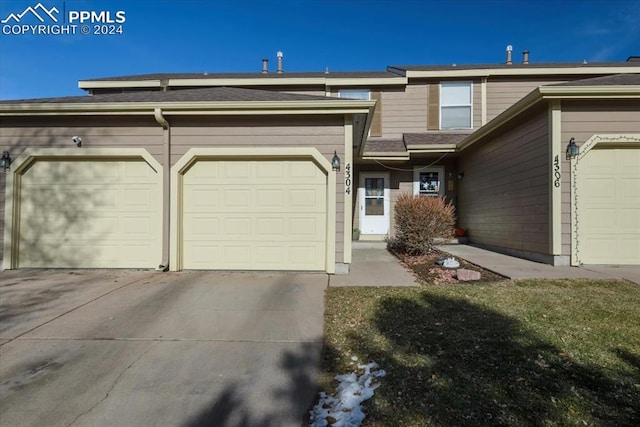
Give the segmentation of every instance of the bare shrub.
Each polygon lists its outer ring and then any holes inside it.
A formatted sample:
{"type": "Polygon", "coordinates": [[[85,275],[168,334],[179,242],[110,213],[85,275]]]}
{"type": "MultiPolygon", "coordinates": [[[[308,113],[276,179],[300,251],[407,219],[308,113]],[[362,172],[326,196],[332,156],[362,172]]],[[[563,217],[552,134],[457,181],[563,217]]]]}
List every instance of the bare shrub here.
{"type": "Polygon", "coordinates": [[[401,194],[398,198],[395,205],[395,237],[391,243],[397,249],[409,254],[419,255],[428,253],[434,249],[434,243],[436,238],[450,238],[454,236],[455,208],[451,203],[447,202],[441,197],[417,196],[409,194],[401,194]]]}

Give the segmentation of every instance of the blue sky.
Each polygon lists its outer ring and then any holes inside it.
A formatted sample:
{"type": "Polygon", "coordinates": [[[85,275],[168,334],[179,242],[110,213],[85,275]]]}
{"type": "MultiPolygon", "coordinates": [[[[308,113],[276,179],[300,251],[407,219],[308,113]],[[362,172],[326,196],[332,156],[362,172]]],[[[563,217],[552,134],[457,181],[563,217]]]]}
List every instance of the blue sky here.
{"type": "MultiPolygon", "coordinates": [[[[41,3],[48,11],[55,6],[66,19],[70,11],[108,11],[113,20],[117,11],[126,12],[121,35],[80,35],[80,23],[76,35],[4,34],[5,28],[0,35],[0,100],[76,95],[84,93],[77,88],[77,80],[109,76],[162,72],[260,72],[262,57],[269,57],[271,70],[275,70],[277,50],[284,52],[284,71],[332,71],[385,70],[387,65],[499,63],[504,61],[506,45],[513,44],[514,60],[520,61],[522,50],[529,49],[531,62],[625,61],[629,55],[640,55],[640,0],[439,1],[399,0],[233,0],[135,0],[90,1],[86,0],[0,0],[0,20],[41,3]]],[[[33,15],[26,14],[18,24],[40,24],[33,15]]]]}

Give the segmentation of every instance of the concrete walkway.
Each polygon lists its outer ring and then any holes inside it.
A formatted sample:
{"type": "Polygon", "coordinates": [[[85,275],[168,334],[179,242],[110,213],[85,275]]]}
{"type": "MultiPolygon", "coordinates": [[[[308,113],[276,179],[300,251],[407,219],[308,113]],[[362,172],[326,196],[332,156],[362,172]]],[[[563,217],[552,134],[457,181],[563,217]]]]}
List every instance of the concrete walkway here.
{"type": "Polygon", "coordinates": [[[420,286],[414,275],[406,268],[401,264],[399,260],[387,251],[385,242],[372,242],[354,241],[353,244],[351,269],[349,275],[331,275],[329,281],[329,286],[420,286]]]}
{"type": "Polygon", "coordinates": [[[552,266],[498,253],[468,245],[441,245],[438,249],[460,258],[507,277],[516,279],[533,278],[546,278],[550,279],[571,278],[598,279],[625,279],[640,284],[640,266],[620,266],[590,265],[577,267],[561,266],[552,266]]]}

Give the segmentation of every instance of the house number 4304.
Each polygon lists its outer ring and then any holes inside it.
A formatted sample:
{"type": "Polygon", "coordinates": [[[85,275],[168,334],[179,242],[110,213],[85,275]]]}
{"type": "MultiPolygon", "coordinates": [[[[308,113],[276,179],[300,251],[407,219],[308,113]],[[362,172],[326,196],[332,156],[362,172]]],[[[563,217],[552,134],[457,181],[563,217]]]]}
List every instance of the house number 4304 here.
{"type": "Polygon", "coordinates": [[[345,191],[346,195],[351,193],[352,179],[351,169],[351,165],[350,163],[346,163],[345,168],[345,191]]]}

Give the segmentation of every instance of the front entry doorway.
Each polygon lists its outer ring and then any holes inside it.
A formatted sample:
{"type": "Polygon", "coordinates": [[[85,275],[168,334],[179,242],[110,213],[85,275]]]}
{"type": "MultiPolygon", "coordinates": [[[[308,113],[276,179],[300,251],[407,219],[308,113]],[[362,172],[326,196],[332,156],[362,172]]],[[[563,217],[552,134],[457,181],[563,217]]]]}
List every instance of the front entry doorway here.
{"type": "Polygon", "coordinates": [[[390,221],[390,208],[389,177],[389,173],[360,173],[359,200],[359,219],[361,235],[378,236],[382,238],[386,237],[389,233],[390,221]]]}

